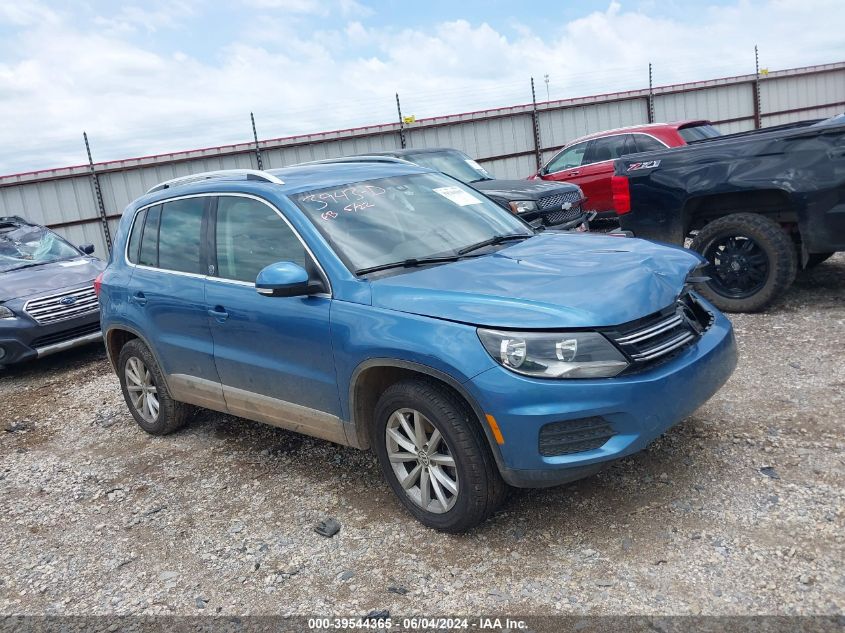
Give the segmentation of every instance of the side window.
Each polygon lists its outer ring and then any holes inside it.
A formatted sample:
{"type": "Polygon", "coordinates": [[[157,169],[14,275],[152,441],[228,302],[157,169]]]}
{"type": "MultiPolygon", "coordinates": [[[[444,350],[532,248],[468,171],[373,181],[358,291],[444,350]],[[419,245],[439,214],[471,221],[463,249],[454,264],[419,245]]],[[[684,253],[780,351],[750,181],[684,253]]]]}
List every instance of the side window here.
{"type": "Polygon", "coordinates": [[[230,196],[222,196],[218,199],[216,231],[216,249],[218,276],[222,278],[254,283],[258,273],[265,267],[278,261],[291,261],[308,269],[306,262],[307,255],[303,245],[285,221],[268,205],[253,199],[230,196]]]}
{"type": "Polygon", "coordinates": [[[132,226],[127,248],[127,253],[128,259],[131,263],[136,264],[138,263],[140,241],[143,230],[147,212],[147,208],[136,214],[133,226],[132,226]]]}
{"type": "Polygon", "coordinates": [[[138,261],[140,265],[158,267],[158,240],[161,205],[158,205],[147,210],[146,219],[144,225],[138,261]]]}
{"type": "Polygon", "coordinates": [[[591,164],[594,163],[616,159],[624,155],[625,151],[626,141],[629,135],[623,134],[616,135],[595,139],[587,157],[587,163],[591,164]]]}
{"type": "Polygon", "coordinates": [[[633,134],[636,143],[637,151],[642,152],[652,151],[666,149],[665,145],[656,139],[646,134],[633,134]]]}
{"type": "Polygon", "coordinates": [[[550,161],[544,173],[554,173],[565,169],[577,167],[583,164],[584,155],[589,142],[583,142],[572,146],[561,152],[550,161]]]}
{"type": "Polygon", "coordinates": [[[162,208],[159,235],[159,267],[163,269],[200,274],[202,273],[200,258],[201,252],[202,222],[205,206],[209,198],[200,197],[196,198],[188,198],[165,203],[162,208]]]}

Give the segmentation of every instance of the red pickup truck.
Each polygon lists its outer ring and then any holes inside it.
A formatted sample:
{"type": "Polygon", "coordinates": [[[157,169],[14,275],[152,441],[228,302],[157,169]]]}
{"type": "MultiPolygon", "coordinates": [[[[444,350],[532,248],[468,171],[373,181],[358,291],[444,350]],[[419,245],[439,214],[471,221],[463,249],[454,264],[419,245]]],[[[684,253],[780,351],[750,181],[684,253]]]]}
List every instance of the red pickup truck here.
{"type": "Polygon", "coordinates": [[[598,212],[598,218],[610,218],[615,217],[610,181],[614,171],[614,160],[625,155],[680,146],[693,142],[719,136],[720,132],[707,120],[688,120],[670,123],[657,123],[620,128],[591,134],[570,141],[530,179],[538,179],[569,182],[578,185],[586,197],[585,209],[598,212]]]}

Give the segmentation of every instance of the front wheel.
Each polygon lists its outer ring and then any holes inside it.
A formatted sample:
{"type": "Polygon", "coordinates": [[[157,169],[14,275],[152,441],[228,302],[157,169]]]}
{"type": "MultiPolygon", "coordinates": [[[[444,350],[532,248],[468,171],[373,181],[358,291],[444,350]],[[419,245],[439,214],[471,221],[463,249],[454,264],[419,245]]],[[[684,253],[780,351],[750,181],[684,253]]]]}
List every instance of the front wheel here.
{"type": "Polygon", "coordinates": [[[764,216],[752,213],[736,213],[718,219],[704,226],[692,241],[691,248],[701,254],[708,261],[707,270],[710,280],[699,287],[699,291],[717,307],[727,312],[754,312],[763,309],[792,284],[797,272],[797,258],[794,245],[789,235],[775,222],[764,216]]]}
{"type": "Polygon", "coordinates": [[[502,502],[506,490],[486,440],[477,420],[465,403],[448,390],[431,381],[421,379],[398,382],[385,390],[376,407],[376,417],[371,440],[384,475],[394,492],[406,508],[424,525],[444,532],[457,533],[468,530],[488,518],[502,502]]]}

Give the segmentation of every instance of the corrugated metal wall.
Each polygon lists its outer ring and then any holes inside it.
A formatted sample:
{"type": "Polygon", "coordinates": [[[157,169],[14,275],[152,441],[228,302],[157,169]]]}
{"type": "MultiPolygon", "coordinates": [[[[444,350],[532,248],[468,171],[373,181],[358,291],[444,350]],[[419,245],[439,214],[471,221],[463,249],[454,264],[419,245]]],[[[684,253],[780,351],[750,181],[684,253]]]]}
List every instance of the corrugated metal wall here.
{"type": "MultiPolygon", "coordinates": [[[[534,125],[536,115],[540,135],[540,153],[545,163],[559,147],[572,139],[592,132],[648,122],[649,90],[640,90],[537,104],[536,114],[531,104],[420,120],[404,128],[407,147],[455,147],[474,157],[499,178],[523,178],[537,170],[534,125]]],[[[0,177],[0,215],[22,215],[35,222],[50,225],[75,244],[93,243],[102,257],[108,250],[87,165],[0,177]]],[[[112,233],[124,207],[155,184],[182,175],[220,169],[257,167],[253,145],[243,144],[96,164],[96,168],[112,233]]],[[[845,62],[771,73],[759,81],[759,118],[762,126],[829,116],[845,110],[845,62]]],[[[753,129],[757,117],[755,75],[736,77],[655,88],[652,94],[655,121],[708,118],[727,133],[753,129]]],[[[399,124],[390,124],[260,141],[264,168],[274,168],[311,160],[393,149],[399,146],[399,124]]]]}

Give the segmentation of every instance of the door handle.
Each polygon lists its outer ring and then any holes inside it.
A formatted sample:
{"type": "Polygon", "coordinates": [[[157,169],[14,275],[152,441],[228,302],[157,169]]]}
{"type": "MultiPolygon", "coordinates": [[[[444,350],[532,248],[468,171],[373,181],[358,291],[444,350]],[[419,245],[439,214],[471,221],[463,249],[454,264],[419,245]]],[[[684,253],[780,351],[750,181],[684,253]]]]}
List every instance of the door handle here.
{"type": "Polygon", "coordinates": [[[142,291],[140,291],[130,296],[130,300],[136,303],[141,306],[145,305],[147,303],[147,299],[145,295],[142,291]]]}
{"type": "Polygon", "coordinates": [[[213,308],[207,311],[208,315],[216,319],[220,322],[224,321],[228,318],[229,314],[223,307],[218,305],[213,308]]]}
{"type": "Polygon", "coordinates": [[[566,174],[568,176],[576,176],[580,175],[580,171],[578,170],[574,171],[573,171],[566,174]]]}

